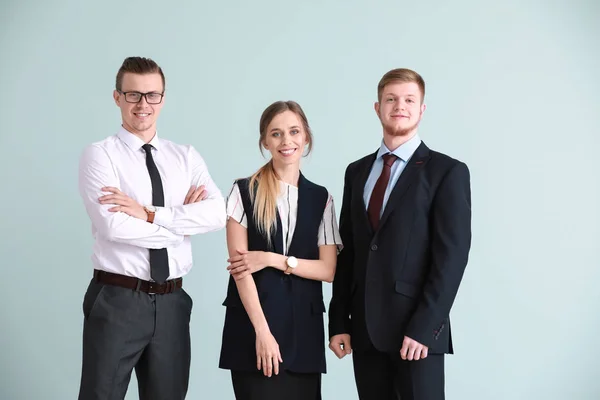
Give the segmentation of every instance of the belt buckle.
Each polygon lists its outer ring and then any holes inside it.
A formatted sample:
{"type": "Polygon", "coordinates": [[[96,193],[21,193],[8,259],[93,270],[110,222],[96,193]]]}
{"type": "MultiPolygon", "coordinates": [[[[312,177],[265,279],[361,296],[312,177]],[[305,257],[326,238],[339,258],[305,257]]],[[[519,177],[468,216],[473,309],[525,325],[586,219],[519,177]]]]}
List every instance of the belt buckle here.
{"type": "Polygon", "coordinates": [[[153,295],[157,294],[157,292],[153,291],[158,284],[156,282],[150,281],[148,287],[148,293],[149,295],[153,295]]]}

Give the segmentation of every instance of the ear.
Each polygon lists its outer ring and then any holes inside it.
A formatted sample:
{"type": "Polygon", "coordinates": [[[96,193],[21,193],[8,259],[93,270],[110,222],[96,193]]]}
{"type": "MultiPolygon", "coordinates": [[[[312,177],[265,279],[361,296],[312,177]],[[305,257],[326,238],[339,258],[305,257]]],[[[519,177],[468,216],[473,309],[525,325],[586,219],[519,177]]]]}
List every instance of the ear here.
{"type": "Polygon", "coordinates": [[[425,111],[426,109],[426,105],[424,102],[421,106],[420,114],[422,115],[425,111]]]}
{"type": "Polygon", "coordinates": [[[374,109],[378,117],[379,117],[380,104],[379,102],[375,102],[374,105],[374,109]]]}
{"type": "Polygon", "coordinates": [[[117,106],[121,105],[119,103],[120,93],[116,90],[114,90],[113,93],[113,97],[116,104],[117,106]]]}

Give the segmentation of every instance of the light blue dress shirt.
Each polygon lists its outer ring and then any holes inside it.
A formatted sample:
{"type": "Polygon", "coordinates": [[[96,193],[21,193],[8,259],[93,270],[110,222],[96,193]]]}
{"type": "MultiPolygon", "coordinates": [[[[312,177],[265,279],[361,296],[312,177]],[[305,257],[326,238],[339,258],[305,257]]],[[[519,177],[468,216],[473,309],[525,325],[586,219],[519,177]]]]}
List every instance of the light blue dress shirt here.
{"type": "Polygon", "coordinates": [[[395,154],[398,158],[392,166],[390,178],[385,193],[383,203],[381,208],[380,217],[382,215],[390,195],[403,170],[414,153],[421,143],[421,139],[417,133],[413,137],[392,152],[386,146],[382,139],[381,146],[377,154],[364,188],[363,198],[365,203],[365,209],[367,209],[373,189],[383,169],[383,155],[390,153],[395,154]]]}

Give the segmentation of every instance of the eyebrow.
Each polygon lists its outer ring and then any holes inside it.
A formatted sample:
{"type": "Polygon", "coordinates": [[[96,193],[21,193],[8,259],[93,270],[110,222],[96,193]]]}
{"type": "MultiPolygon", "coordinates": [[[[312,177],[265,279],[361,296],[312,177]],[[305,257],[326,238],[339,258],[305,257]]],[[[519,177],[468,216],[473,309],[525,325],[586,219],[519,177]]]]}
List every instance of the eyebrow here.
{"type": "Polygon", "coordinates": [[[154,90],[147,92],[143,92],[139,90],[133,90],[135,89],[129,90],[122,89],[122,92],[128,92],[145,93],[156,93],[160,94],[163,92],[160,90],[154,90]]]}
{"type": "MultiPolygon", "coordinates": [[[[396,94],[392,93],[388,93],[384,94],[384,97],[388,96],[397,97],[399,97],[396,94]]],[[[408,93],[410,94],[406,94],[405,97],[417,97],[417,95],[416,94],[408,93]]]]}
{"type": "MultiPolygon", "coordinates": [[[[272,128],[269,132],[271,133],[277,131],[281,131],[281,129],[279,128],[272,128]]],[[[289,129],[299,129],[299,126],[294,125],[294,126],[289,127],[289,129]]]]}

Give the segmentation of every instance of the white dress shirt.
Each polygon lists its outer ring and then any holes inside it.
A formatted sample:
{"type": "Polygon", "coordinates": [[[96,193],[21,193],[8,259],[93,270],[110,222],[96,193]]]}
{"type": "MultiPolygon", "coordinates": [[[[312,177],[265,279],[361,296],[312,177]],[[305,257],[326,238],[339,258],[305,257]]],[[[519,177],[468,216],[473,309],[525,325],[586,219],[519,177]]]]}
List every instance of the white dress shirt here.
{"type": "MultiPolygon", "coordinates": [[[[287,250],[291,244],[296,225],[298,202],[298,188],[279,180],[280,184],[280,192],[276,202],[282,226],[283,248],[283,254],[287,256],[287,250]]],[[[318,233],[318,246],[327,245],[337,245],[338,251],[342,249],[342,241],[339,233],[332,196],[329,194],[328,199],[320,225],[318,233]]],[[[242,202],[239,186],[235,183],[227,200],[227,216],[232,218],[243,226],[247,228],[247,221],[242,202]]]]}
{"type": "Polygon", "coordinates": [[[120,212],[108,212],[113,205],[99,203],[99,197],[108,193],[102,192],[101,188],[111,186],[117,188],[143,206],[152,205],[152,187],[142,140],[122,127],[116,134],[86,147],[80,159],[79,172],[79,191],[92,224],[92,234],[95,240],[92,258],[93,268],[150,281],[149,248],[167,248],[170,271],[169,279],[181,277],[188,273],[192,266],[192,251],[189,236],[223,228],[226,222],[225,203],[221,193],[211,178],[206,165],[199,153],[190,145],[179,145],[156,136],[151,141],[153,158],[160,173],[164,192],[165,207],[157,207],[153,224],[120,212]],[[205,185],[208,197],[197,203],[182,205],[191,185],[205,185]]]}

